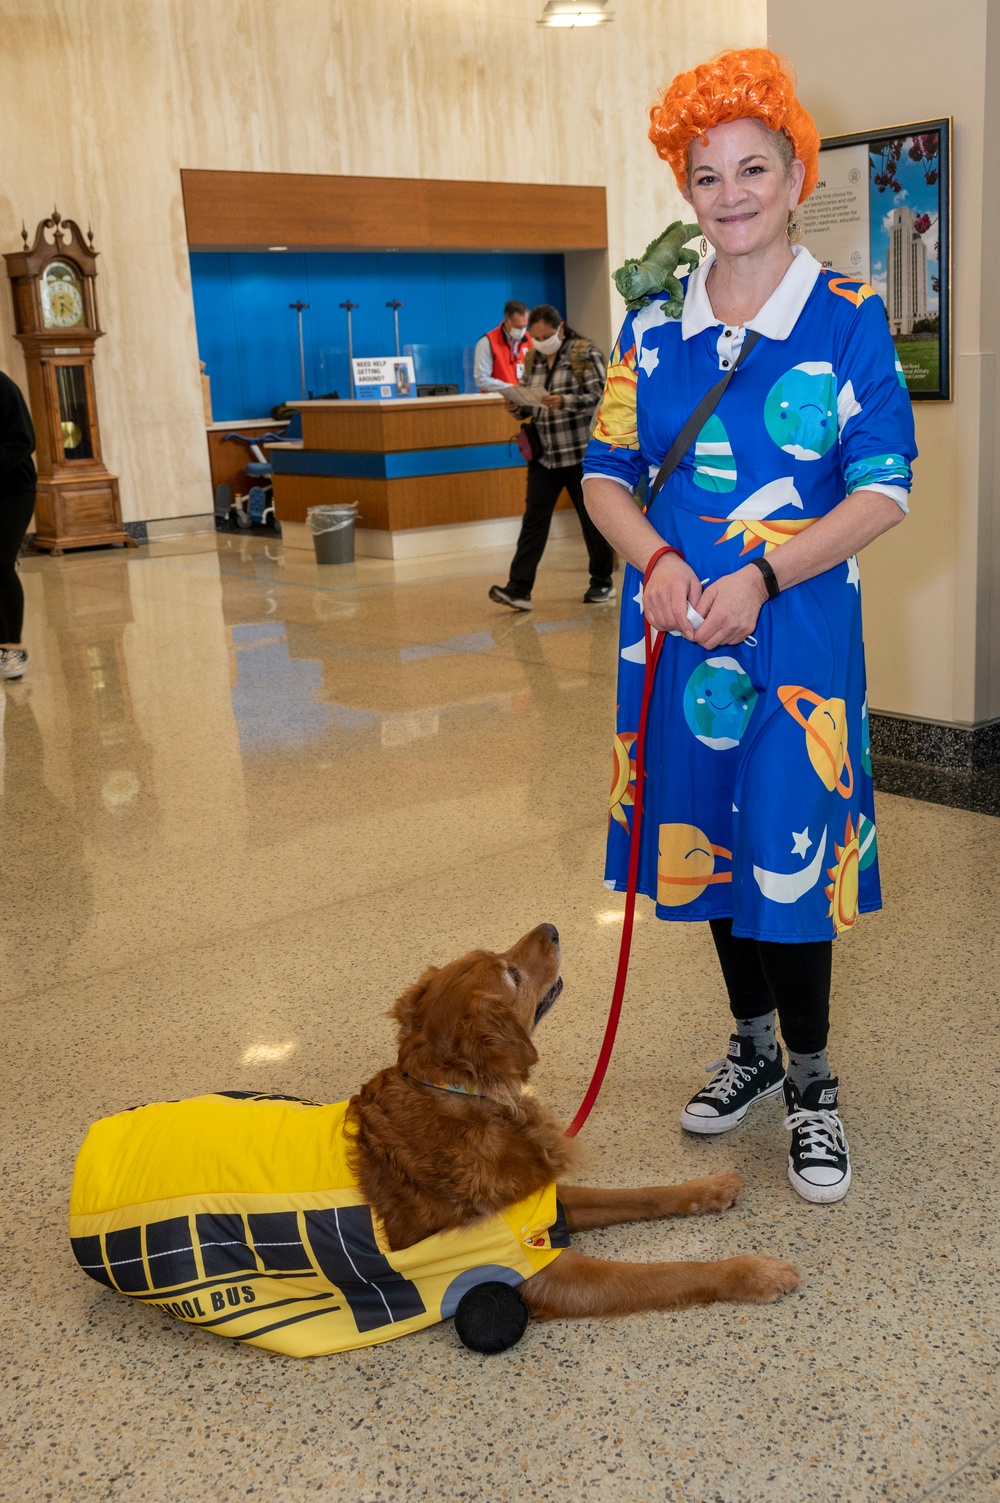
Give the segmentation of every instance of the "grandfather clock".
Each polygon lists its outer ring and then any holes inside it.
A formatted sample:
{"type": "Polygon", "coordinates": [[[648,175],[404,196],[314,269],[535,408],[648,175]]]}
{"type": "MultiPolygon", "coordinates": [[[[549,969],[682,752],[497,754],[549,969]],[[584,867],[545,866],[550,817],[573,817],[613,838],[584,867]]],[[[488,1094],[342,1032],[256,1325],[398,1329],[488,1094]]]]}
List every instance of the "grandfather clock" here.
{"type": "Polygon", "coordinates": [[[27,230],[22,228],[23,249],[4,255],[13,290],[16,337],[25,351],[30,404],[37,440],[38,494],[35,545],[59,556],[67,549],[114,543],[138,546],[123,529],[117,479],[102,462],[93,369],[95,343],[103,332],[99,327],[95,289],[97,254],[90,231],[86,243],[77,224],[54,212],[39,223],[30,249],[27,230]]]}

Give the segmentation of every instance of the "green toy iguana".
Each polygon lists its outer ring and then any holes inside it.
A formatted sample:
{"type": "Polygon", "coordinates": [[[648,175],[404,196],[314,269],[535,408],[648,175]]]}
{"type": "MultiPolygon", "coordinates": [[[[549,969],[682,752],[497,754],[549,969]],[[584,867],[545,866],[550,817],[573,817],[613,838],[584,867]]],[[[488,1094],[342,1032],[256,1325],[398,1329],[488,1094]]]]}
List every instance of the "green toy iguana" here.
{"type": "Polygon", "coordinates": [[[684,248],[689,241],[702,233],[697,224],[685,224],[679,220],[674,222],[646,248],[641,259],[630,259],[614,273],[614,281],[630,312],[651,303],[652,295],[665,290],[670,296],[663,304],[663,311],[669,318],[680,318],[685,290],[682,283],[674,274],[679,263],[684,262],[692,269],[698,265],[700,258],[696,252],[684,248]]]}

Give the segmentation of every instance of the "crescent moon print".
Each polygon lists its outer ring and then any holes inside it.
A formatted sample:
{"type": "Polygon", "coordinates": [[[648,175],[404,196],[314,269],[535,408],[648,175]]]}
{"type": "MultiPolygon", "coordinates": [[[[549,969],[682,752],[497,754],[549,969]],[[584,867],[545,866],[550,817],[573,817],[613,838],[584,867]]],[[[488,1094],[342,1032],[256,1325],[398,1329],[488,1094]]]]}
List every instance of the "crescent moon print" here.
{"type": "Polygon", "coordinates": [[[814,769],[826,788],[831,792],[835,790],[847,800],[854,792],[854,779],[847,743],[846,704],[843,699],[835,698],[824,699],[816,692],[800,686],[784,686],[778,687],[777,694],[782,706],[806,732],[806,750],[814,769]],[[807,720],[803,715],[798,703],[801,699],[815,706],[807,720]]]}
{"type": "Polygon", "coordinates": [[[815,856],[809,866],[790,874],[773,872],[754,865],[753,870],[754,877],[763,896],[776,903],[793,904],[814,887],[820,879],[826,850],[827,832],[825,827],[815,856]]]}
{"type": "Polygon", "coordinates": [[[741,556],[763,542],[765,554],[813,524],[817,518],[772,519],[772,513],[786,506],[802,509],[803,503],[791,477],[781,477],[760,488],[735,507],[726,518],[704,516],[700,520],[725,526],[725,531],[716,541],[717,545],[743,536],[741,556]]]}

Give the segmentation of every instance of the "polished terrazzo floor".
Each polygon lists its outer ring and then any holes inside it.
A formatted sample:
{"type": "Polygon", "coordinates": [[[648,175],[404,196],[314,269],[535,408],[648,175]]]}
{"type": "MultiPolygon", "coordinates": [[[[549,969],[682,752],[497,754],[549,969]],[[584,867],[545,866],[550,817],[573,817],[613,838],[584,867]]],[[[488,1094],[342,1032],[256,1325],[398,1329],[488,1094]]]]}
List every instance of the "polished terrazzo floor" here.
{"type": "Polygon", "coordinates": [[[620,1041],[599,1106],[583,1134],[591,1182],[656,1184],[736,1165],[748,1181],[741,1204],[720,1218],[591,1233],[581,1248],[634,1259],[772,1252],[799,1264],[803,1287],[775,1308],[730,1306],[585,1324],[533,1325],[513,1352],[485,1359],[462,1349],[449,1323],[384,1346],[302,1363],[221,1341],[90,1284],[72,1261],[64,1226],[73,1155],[91,1119],[140,1102],[230,1087],[341,1099],[391,1054],[386,1005],[424,966],[479,944],[500,947],[541,919],[559,924],[567,990],[541,1032],[536,1088],[567,1118],[579,1102],[599,1041],[617,955],[621,901],[601,886],[615,659],[615,608],[584,608],[580,549],[569,541],[548,550],[530,618],[489,605],[485,588],[503,575],[506,554],[325,568],[261,539],[202,536],[140,549],[25,561],[31,676],[0,692],[0,986],[4,1013],[0,1499],[12,1500],[386,1500],[522,1499],[621,1503],[982,1503],[1000,1496],[996,1192],[1000,822],[991,816],[882,794],[877,805],[887,907],[836,946],[834,1053],[855,1160],[855,1189],[835,1208],[808,1207],[787,1185],[780,1106],[767,1102],[745,1128],[713,1142],[682,1137],[676,1111],[725,1043],[728,1015],[705,929],[640,921],[620,1041]]]}

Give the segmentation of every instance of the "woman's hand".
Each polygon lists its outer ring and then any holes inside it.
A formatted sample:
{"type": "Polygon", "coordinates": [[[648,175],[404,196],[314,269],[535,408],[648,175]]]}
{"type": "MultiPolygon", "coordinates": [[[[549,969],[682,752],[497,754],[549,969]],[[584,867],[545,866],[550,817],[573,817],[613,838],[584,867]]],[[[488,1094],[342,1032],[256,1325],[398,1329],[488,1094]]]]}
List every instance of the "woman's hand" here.
{"type": "Polygon", "coordinates": [[[677,631],[689,641],[697,640],[686,612],[688,603],[698,607],[702,594],[700,582],[694,572],[676,551],[664,555],[655,566],[647,584],[643,590],[643,612],[650,625],[660,631],[677,631]]]}
{"type": "Polygon", "coordinates": [[[551,409],[558,410],[563,407],[563,398],[561,394],[550,394],[544,396],[541,400],[544,407],[551,409]]]}
{"type": "Polygon", "coordinates": [[[722,645],[734,645],[743,641],[754,631],[762,605],[767,599],[767,588],[762,572],[749,564],[732,574],[724,576],[704,589],[698,607],[699,613],[705,618],[703,624],[691,638],[699,645],[710,650],[722,645]]]}
{"type": "Polygon", "coordinates": [[[504,405],[508,412],[515,415],[520,410],[514,402],[506,398],[503,398],[504,405]]]}

